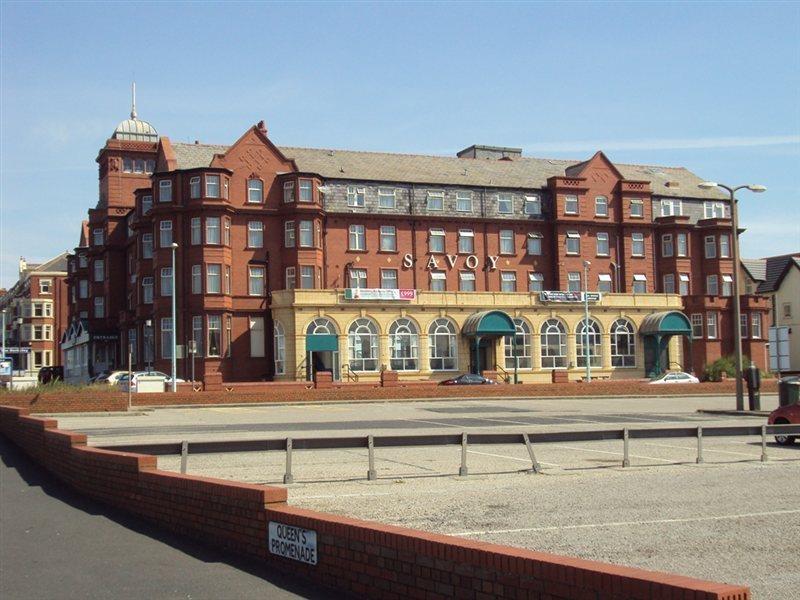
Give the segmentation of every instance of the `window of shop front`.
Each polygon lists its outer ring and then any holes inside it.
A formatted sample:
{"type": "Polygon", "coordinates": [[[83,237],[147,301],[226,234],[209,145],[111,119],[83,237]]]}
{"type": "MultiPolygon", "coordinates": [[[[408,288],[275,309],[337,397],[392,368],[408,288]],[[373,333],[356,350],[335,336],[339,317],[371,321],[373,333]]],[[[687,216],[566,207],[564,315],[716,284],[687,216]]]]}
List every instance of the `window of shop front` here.
{"type": "Polygon", "coordinates": [[[455,327],[451,321],[445,318],[439,318],[432,322],[428,329],[429,339],[429,350],[430,356],[429,361],[430,369],[434,371],[440,371],[455,370],[457,367],[457,344],[455,327]]]}
{"type": "Polygon", "coordinates": [[[221,354],[221,315],[208,315],[207,320],[207,328],[208,332],[207,345],[207,356],[212,357],[219,357],[221,354]]]}
{"type": "Polygon", "coordinates": [[[636,367],[635,346],[635,333],[633,324],[626,319],[621,318],[614,321],[611,327],[611,352],[612,366],[617,367],[636,367]]]}
{"type": "Polygon", "coordinates": [[[567,368],[567,344],[566,331],[562,322],[557,319],[549,319],[543,323],[540,330],[541,340],[541,361],[543,369],[567,368]]]}
{"type": "Polygon", "coordinates": [[[601,367],[602,348],[600,328],[598,323],[592,319],[589,319],[588,326],[586,320],[582,319],[578,324],[575,335],[577,360],[578,367],[586,367],[587,349],[587,332],[588,334],[588,350],[589,362],[592,367],[601,367]]]}
{"type": "Polygon", "coordinates": [[[419,338],[417,326],[410,319],[404,318],[400,318],[393,322],[389,328],[390,360],[390,369],[397,371],[414,371],[418,370],[418,358],[419,338]]]}
{"type": "Polygon", "coordinates": [[[513,319],[516,332],[515,336],[505,336],[504,340],[505,346],[504,352],[506,369],[529,369],[532,367],[531,336],[531,331],[530,327],[526,321],[519,318],[513,319]]]}
{"type": "Polygon", "coordinates": [[[348,329],[348,352],[350,369],[358,372],[377,371],[378,367],[379,345],[379,339],[377,326],[373,321],[367,318],[360,318],[353,322],[348,329]]]}
{"type": "Polygon", "coordinates": [[[278,321],[274,321],[273,329],[274,366],[276,375],[281,375],[285,374],[286,363],[285,358],[286,351],[285,348],[285,331],[283,325],[278,321]]]}

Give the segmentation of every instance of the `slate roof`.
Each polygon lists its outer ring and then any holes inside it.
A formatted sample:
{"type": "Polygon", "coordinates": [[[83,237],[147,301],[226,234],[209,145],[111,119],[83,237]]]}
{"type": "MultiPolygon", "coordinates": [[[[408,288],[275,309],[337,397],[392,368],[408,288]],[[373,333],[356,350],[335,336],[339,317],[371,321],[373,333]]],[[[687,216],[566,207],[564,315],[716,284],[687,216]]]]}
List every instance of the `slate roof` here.
{"type": "Polygon", "coordinates": [[[758,286],[757,293],[768,293],[776,291],[779,287],[785,273],[792,267],[800,268],[800,253],[796,253],[766,258],[766,279],[758,286]]]}
{"type": "Polygon", "coordinates": [[[40,264],[28,264],[26,270],[27,273],[40,272],[67,272],[67,251],[45,262],[40,264]]]}
{"type": "Polygon", "coordinates": [[[767,259],[742,259],[741,261],[742,265],[746,270],[754,281],[763,282],[766,278],[767,259]]]}
{"type": "MultiPolygon", "coordinates": [[[[344,179],[409,183],[517,188],[544,188],[549,177],[566,175],[568,168],[572,173],[579,161],[522,157],[511,160],[481,159],[466,159],[457,157],[289,147],[278,147],[285,156],[295,161],[300,171],[318,174],[327,179],[344,179]]],[[[627,180],[650,181],[653,195],[671,197],[723,200],[728,197],[717,189],[705,190],[697,186],[704,180],[683,167],[675,167],[614,164],[627,180]]],[[[189,169],[209,166],[215,154],[225,154],[229,146],[218,145],[173,143],[178,169],[189,169]]]]}

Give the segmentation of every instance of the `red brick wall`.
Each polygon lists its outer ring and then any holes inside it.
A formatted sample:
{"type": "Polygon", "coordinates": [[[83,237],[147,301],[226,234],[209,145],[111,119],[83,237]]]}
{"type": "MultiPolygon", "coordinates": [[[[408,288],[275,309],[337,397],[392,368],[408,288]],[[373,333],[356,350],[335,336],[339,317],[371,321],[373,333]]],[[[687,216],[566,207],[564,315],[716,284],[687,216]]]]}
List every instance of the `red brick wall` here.
{"type": "Polygon", "coordinates": [[[714,583],[688,578],[507,547],[330,515],[286,506],[286,489],[158,471],[155,457],[102,450],[86,446],[86,435],[57,430],[57,421],[27,416],[22,409],[0,407],[0,431],[58,479],[81,493],[166,528],[224,550],[262,560],[279,569],[357,598],[460,598],[489,599],[498,597],[567,599],[590,598],[649,598],[748,600],[748,587],[714,583]],[[277,557],[267,552],[267,529],[269,520],[317,531],[318,564],[313,566],[277,557]]]}

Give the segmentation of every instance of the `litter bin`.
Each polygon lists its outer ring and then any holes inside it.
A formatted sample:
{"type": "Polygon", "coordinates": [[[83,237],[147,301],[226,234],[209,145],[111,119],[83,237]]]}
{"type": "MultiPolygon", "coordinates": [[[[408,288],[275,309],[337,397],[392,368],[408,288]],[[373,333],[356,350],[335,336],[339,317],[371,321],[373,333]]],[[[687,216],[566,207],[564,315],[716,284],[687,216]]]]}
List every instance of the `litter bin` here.
{"type": "Polygon", "coordinates": [[[760,372],[757,366],[752,364],[742,373],[747,384],[749,403],[749,409],[752,411],[760,411],[760,393],[761,381],[760,372]]]}
{"type": "Polygon", "coordinates": [[[781,378],[778,383],[779,395],[779,406],[786,406],[794,404],[800,404],[800,376],[793,376],[781,378]]]}

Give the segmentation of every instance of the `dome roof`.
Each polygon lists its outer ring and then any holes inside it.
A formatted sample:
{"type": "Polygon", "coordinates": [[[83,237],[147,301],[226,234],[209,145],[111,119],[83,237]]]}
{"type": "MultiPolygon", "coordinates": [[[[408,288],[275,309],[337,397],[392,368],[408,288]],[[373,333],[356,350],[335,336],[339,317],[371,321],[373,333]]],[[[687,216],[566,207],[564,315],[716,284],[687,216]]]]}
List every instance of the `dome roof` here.
{"type": "Polygon", "coordinates": [[[112,138],[120,140],[143,141],[154,142],[158,141],[158,133],[152,125],[133,116],[132,118],[121,121],[114,131],[112,138]]]}

